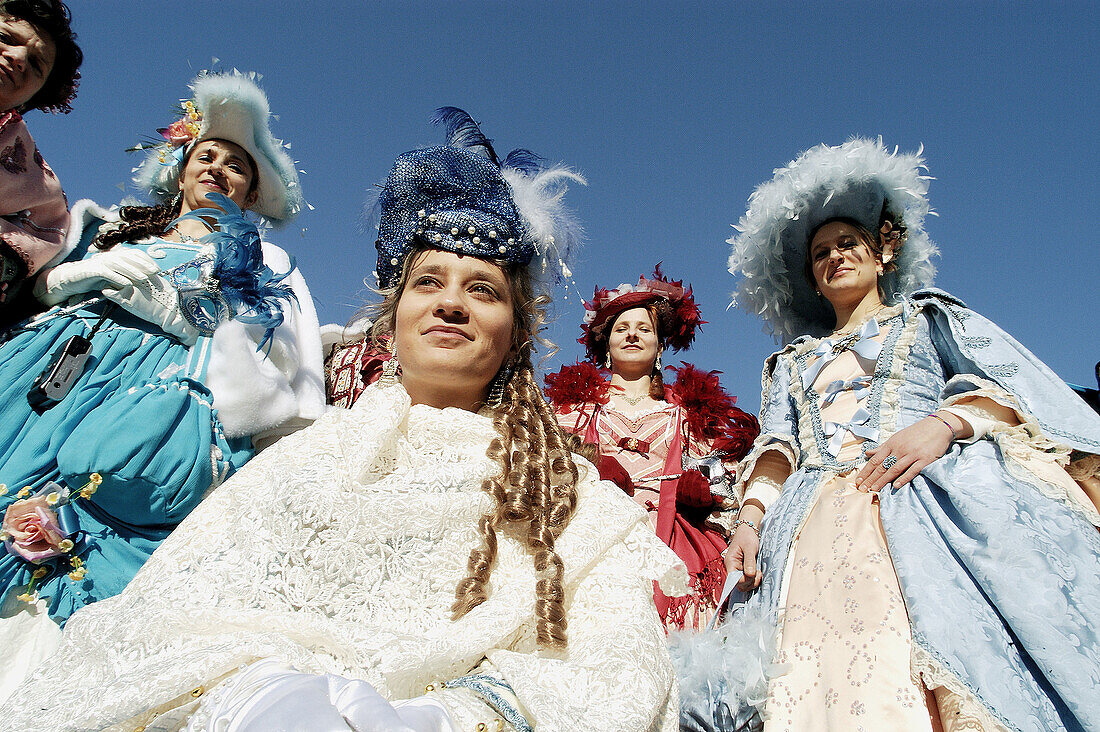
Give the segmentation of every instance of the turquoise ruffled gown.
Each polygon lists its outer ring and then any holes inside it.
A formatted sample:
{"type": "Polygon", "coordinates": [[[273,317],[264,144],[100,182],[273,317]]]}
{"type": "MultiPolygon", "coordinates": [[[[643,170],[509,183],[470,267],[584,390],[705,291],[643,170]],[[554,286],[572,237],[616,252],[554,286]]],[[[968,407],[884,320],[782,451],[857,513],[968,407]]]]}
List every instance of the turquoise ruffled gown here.
{"type": "MultiPolygon", "coordinates": [[[[190,348],[150,323],[110,303],[94,292],[80,302],[59,306],[8,331],[0,345],[0,480],[8,489],[0,498],[0,511],[6,510],[25,486],[34,493],[51,481],[78,492],[94,472],[103,478],[95,494],[72,502],[80,532],[75,553],[83,563],[84,578],[72,580],[70,563],[64,558],[41,564],[50,573],[36,584],[37,596],[47,601],[50,616],[61,624],[80,607],[119,593],[171,530],[200,502],[206,493],[252,457],[249,438],[225,439],[205,381],[212,340],[204,335],[190,348]],[[37,412],[26,398],[36,377],[48,366],[56,350],[72,335],[87,336],[97,324],[90,360],[70,392],[53,408],[37,412]]],[[[143,249],[167,271],[211,252],[208,244],[148,239],[119,245],[143,249]]],[[[0,597],[22,592],[37,567],[0,548],[0,597]]],[[[92,222],[70,260],[87,256],[89,245],[102,222],[92,222]]]]}

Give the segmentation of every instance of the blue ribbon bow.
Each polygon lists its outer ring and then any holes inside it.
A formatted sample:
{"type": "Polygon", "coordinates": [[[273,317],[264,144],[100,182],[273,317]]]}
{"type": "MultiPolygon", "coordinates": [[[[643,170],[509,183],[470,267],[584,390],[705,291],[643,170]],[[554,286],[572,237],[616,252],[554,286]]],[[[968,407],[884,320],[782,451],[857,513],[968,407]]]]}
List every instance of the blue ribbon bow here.
{"type": "Polygon", "coordinates": [[[871,414],[861,406],[847,423],[823,422],[823,431],[828,439],[827,448],[829,452],[835,459],[839,454],[846,434],[850,434],[856,437],[871,441],[877,441],[879,433],[878,429],[870,425],[871,414]]]}
{"type": "Polygon", "coordinates": [[[818,357],[816,361],[802,372],[802,383],[805,390],[809,389],[825,366],[846,350],[850,350],[866,360],[876,361],[882,349],[882,345],[873,339],[881,333],[876,318],[870,318],[856,334],[822,340],[810,355],[818,357]]]}
{"type": "Polygon", "coordinates": [[[864,375],[848,381],[838,380],[834,380],[827,385],[825,390],[822,394],[822,399],[821,406],[827,406],[833,402],[841,393],[848,391],[853,391],[857,402],[862,401],[869,396],[872,377],[871,375],[864,375]]]}

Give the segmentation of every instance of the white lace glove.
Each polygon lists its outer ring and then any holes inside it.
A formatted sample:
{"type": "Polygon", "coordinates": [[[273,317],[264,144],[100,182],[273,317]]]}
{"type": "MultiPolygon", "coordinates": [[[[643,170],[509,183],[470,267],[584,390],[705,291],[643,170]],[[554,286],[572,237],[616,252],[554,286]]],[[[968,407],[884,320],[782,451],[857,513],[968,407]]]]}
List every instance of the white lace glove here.
{"type": "Polygon", "coordinates": [[[145,280],[160,271],[158,264],[145,252],[134,249],[116,247],[83,260],[62,263],[39,275],[34,288],[34,296],[48,306],[57,305],[74,295],[97,291],[105,287],[123,288],[145,280]]]}
{"type": "Polygon", "coordinates": [[[201,709],[193,715],[187,732],[363,732],[458,732],[445,709],[434,700],[415,700],[408,711],[396,708],[383,698],[369,683],[329,674],[319,675],[301,673],[276,659],[264,659],[248,666],[205,699],[201,709]],[[201,719],[200,726],[193,725],[201,719]]]}
{"type": "Polygon", "coordinates": [[[101,291],[104,296],[129,312],[159,327],[166,333],[175,337],[185,345],[190,346],[196,342],[201,333],[184,318],[180,309],[178,294],[175,288],[161,274],[154,274],[143,280],[120,288],[110,287],[103,287],[101,291]]]}

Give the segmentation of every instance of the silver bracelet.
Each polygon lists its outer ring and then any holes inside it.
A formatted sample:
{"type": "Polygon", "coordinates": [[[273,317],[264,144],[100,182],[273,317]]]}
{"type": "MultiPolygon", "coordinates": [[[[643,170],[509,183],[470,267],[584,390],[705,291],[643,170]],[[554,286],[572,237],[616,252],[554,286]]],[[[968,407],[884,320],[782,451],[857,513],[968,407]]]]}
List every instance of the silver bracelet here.
{"type": "Polygon", "coordinates": [[[759,529],[753,521],[738,518],[734,524],[733,529],[735,532],[739,526],[745,525],[754,531],[759,539],[760,533],[759,529]]]}
{"type": "Polygon", "coordinates": [[[952,441],[957,441],[958,437],[956,431],[949,422],[937,413],[932,411],[929,416],[934,418],[938,420],[942,423],[948,428],[951,433],[952,437],[952,441]]]}

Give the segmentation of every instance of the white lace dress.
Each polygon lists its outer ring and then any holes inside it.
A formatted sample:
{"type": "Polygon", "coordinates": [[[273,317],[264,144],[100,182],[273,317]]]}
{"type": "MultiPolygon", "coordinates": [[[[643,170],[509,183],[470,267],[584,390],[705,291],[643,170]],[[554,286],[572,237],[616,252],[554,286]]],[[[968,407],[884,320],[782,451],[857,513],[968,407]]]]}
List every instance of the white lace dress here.
{"type": "Polygon", "coordinates": [[[368,387],[351,411],[333,410],[309,428],[282,440],[212,493],[162,545],[122,594],[82,610],[69,621],[61,647],[0,710],[0,718],[20,730],[178,729],[208,695],[243,665],[265,657],[280,657],[302,671],[365,679],[390,701],[425,695],[441,701],[460,728],[514,726],[474,685],[452,683],[474,672],[504,680],[513,705],[534,728],[550,730],[676,730],[678,698],[663,631],[651,597],[654,579],[672,596],[686,593],[686,572],[677,558],[650,530],[644,512],[619,490],[599,482],[594,468],[581,461],[578,510],[556,547],[564,563],[569,644],[563,652],[540,651],[534,640],[534,570],[531,555],[519,541],[501,533],[488,601],[458,620],[450,619],[455,587],[478,540],[477,520],[492,507],[492,498],[479,489],[484,478],[498,468],[484,453],[495,433],[488,417],[459,410],[411,406],[402,386],[368,387]]]}

